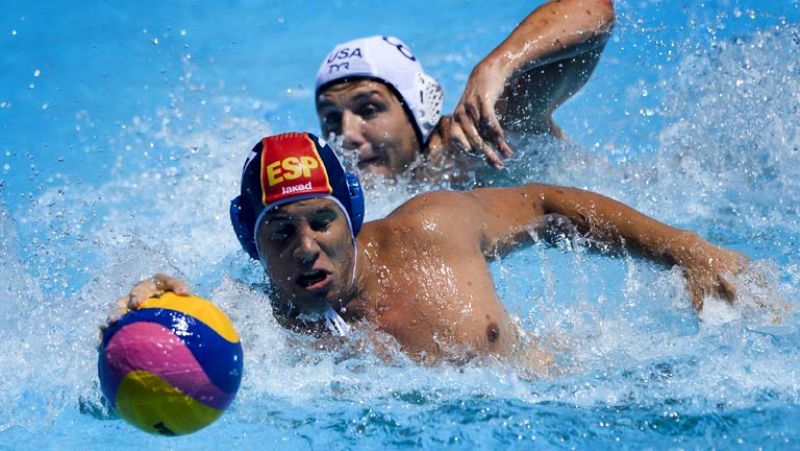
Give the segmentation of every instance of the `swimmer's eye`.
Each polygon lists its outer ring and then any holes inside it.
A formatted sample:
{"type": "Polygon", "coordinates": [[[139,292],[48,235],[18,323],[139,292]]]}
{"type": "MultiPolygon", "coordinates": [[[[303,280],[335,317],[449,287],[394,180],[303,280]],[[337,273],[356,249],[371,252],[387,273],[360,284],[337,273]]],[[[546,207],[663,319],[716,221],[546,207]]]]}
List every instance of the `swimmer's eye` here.
{"type": "Polygon", "coordinates": [[[315,231],[321,232],[325,231],[329,229],[335,217],[323,217],[316,219],[312,220],[310,224],[311,229],[315,231]]]}
{"type": "Polygon", "coordinates": [[[292,226],[287,225],[285,226],[280,226],[270,231],[269,235],[269,239],[273,242],[280,243],[285,242],[292,234],[294,230],[292,226]]]}
{"type": "Polygon", "coordinates": [[[375,117],[382,110],[376,105],[371,103],[367,103],[358,109],[357,114],[364,119],[370,119],[375,117]]]}
{"type": "Polygon", "coordinates": [[[328,112],[323,117],[324,126],[329,130],[336,130],[340,127],[341,121],[342,116],[340,112],[328,112]]]}

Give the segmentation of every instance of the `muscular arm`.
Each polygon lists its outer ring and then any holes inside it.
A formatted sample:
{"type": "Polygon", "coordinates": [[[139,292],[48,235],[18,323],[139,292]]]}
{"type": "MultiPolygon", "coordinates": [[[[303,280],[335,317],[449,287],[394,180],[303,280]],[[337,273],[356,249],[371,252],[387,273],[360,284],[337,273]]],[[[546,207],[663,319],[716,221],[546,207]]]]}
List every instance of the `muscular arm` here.
{"type": "Polygon", "coordinates": [[[512,151],[505,140],[504,129],[524,132],[561,134],[551,119],[552,112],[562,103],[580,89],[592,73],[611,31],[615,17],[612,2],[608,0],[555,0],[543,4],[526,17],[509,36],[474,68],[461,99],[452,116],[443,120],[441,136],[436,139],[456,150],[465,150],[485,154],[491,164],[502,168],[500,154],[508,157],[512,151]]]}
{"type": "Polygon", "coordinates": [[[532,240],[531,230],[549,227],[548,215],[558,215],[567,218],[582,233],[615,246],[635,251],[654,260],[670,265],[677,264],[684,269],[693,304],[698,310],[702,308],[703,297],[710,294],[731,300],[736,289],[726,276],[739,272],[746,259],[743,255],[714,246],[693,233],[666,225],[614,200],[599,194],[572,188],[534,184],[512,188],[489,188],[476,190],[461,194],[454,194],[445,202],[452,213],[441,217],[450,218],[452,230],[477,240],[487,257],[508,252],[532,240]]]}

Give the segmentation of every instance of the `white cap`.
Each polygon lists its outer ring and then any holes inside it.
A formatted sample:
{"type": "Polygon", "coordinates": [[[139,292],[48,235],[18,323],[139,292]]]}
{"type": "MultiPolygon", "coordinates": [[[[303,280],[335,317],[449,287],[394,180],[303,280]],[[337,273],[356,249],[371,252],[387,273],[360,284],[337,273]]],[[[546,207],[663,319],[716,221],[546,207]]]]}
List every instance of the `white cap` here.
{"type": "Polygon", "coordinates": [[[374,36],[354,40],[337,45],[328,55],[319,68],[316,78],[316,91],[318,95],[325,86],[350,79],[376,79],[384,83],[394,90],[414,120],[414,126],[424,146],[441,116],[443,94],[440,85],[431,77],[425,73],[420,63],[407,46],[399,38],[388,36],[374,36]]]}

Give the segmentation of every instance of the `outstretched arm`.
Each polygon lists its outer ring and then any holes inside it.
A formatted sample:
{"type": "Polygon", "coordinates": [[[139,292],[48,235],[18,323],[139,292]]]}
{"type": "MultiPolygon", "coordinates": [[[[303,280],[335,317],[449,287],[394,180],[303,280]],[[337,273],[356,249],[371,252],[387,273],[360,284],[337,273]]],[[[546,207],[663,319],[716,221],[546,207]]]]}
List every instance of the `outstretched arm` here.
{"type": "Polygon", "coordinates": [[[593,71],[613,26],[614,12],[611,0],[554,0],[543,4],[526,17],[508,37],[473,69],[464,92],[452,116],[443,119],[439,135],[432,143],[450,147],[453,152],[465,151],[485,155],[489,163],[502,168],[501,156],[510,157],[512,150],[506,142],[504,128],[524,132],[561,134],[551,119],[552,112],[582,87],[593,71]]]}
{"type": "Polygon", "coordinates": [[[732,300],[736,288],[726,277],[740,271],[746,259],[743,255],[714,246],[693,233],[661,223],[621,203],[599,194],[572,188],[545,185],[531,184],[520,187],[479,189],[460,195],[457,202],[451,202],[462,218],[471,218],[470,222],[485,254],[489,256],[507,252],[532,240],[531,229],[551,225],[546,219],[551,215],[565,217],[582,233],[615,246],[635,251],[662,263],[680,265],[684,270],[693,304],[699,311],[702,307],[703,296],[710,295],[732,300]]]}

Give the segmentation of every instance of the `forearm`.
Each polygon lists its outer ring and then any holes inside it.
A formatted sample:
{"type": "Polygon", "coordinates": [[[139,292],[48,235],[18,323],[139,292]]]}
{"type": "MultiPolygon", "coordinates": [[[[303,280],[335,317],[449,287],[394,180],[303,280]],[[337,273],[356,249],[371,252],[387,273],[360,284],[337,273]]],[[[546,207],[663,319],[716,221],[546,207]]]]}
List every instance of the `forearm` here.
{"type": "Polygon", "coordinates": [[[685,256],[689,254],[694,255],[701,247],[712,246],[694,233],[667,225],[648,216],[622,203],[599,194],[572,188],[552,187],[541,188],[542,209],[545,214],[559,214],[568,218],[576,227],[581,232],[610,245],[636,252],[658,261],[668,264],[685,264],[685,256]]]}
{"type": "Polygon", "coordinates": [[[611,31],[614,21],[614,12],[611,0],[564,0],[547,2],[536,9],[522,21],[512,33],[479,64],[493,68],[493,72],[507,79],[537,67],[592,51],[604,45],[611,31]]]}
{"type": "Polygon", "coordinates": [[[520,187],[479,189],[460,195],[465,200],[456,205],[452,215],[454,223],[476,226],[481,248],[487,257],[497,256],[531,242],[531,238],[553,230],[553,226],[564,227],[563,216],[580,232],[609,245],[638,253],[668,265],[677,264],[683,268],[693,305],[698,309],[702,308],[704,296],[711,295],[732,300],[736,287],[727,279],[727,275],[739,273],[747,260],[745,255],[718,247],[704,240],[694,233],[666,225],[614,200],[599,194],[573,188],[536,184],[529,184],[520,187]]]}
{"type": "Polygon", "coordinates": [[[453,215],[464,215],[460,222],[466,224],[479,224],[482,246],[489,255],[494,252],[503,253],[530,242],[531,234],[540,235],[549,228],[560,223],[549,220],[555,215],[565,218],[581,233],[609,245],[642,253],[652,258],[668,264],[681,263],[681,251],[698,243],[708,244],[694,234],[659,222],[617,201],[599,194],[574,188],[540,184],[529,184],[518,187],[477,189],[463,194],[464,205],[455,205],[455,199],[447,201],[456,207],[453,215]]]}

